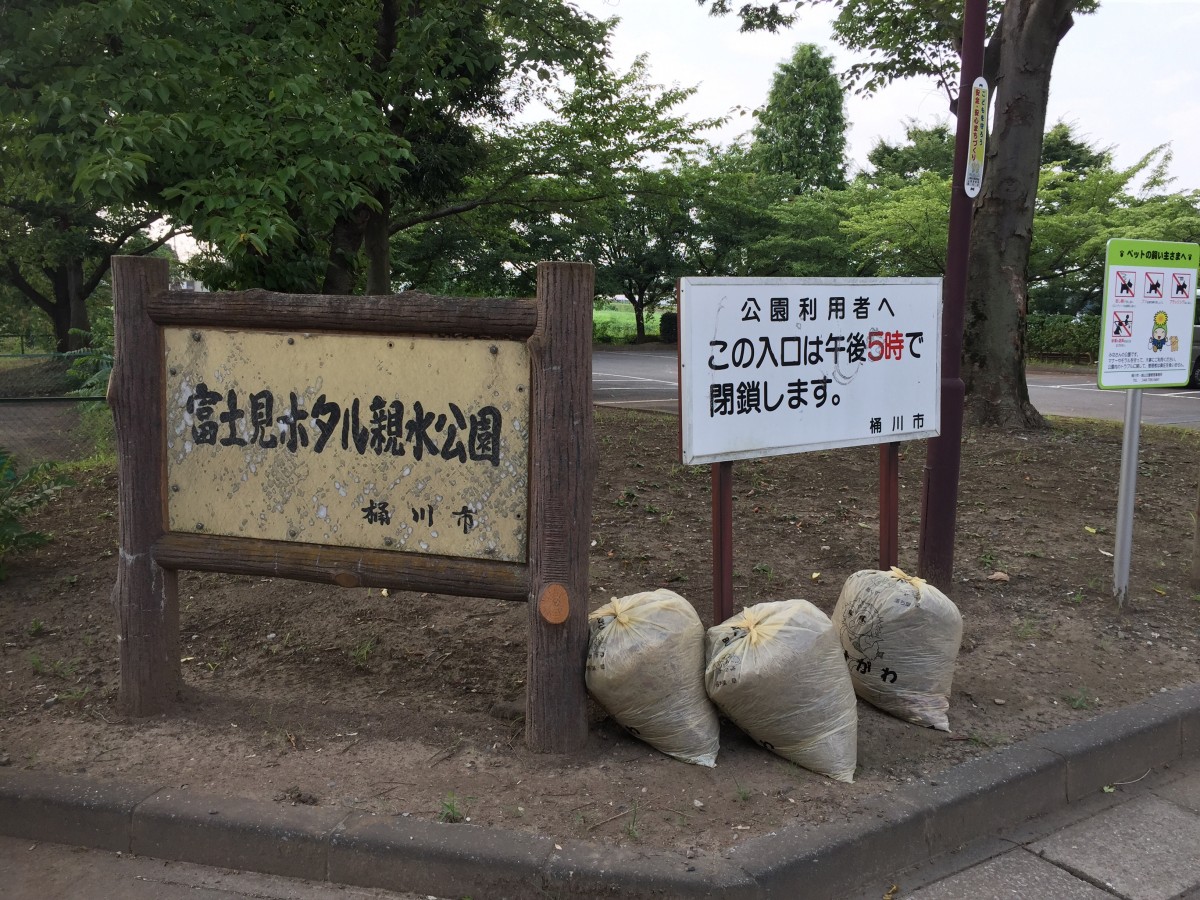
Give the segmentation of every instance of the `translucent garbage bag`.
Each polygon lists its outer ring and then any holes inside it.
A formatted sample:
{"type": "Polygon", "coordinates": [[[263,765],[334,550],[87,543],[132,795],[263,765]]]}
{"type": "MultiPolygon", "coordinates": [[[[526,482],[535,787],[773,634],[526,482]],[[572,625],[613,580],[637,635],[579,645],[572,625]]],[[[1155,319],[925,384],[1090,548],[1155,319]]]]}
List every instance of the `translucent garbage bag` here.
{"type": "Polygon", "coordinates": [[[704,683],[704,627],[693,607],[683,597],[665,588],[614,599],[589,615],[590,637],[585,684],[594,698],[612,717],[633,735],[675,759],[714,768],[719,745],[718,714],[706,695],[704,683]]]}
{"type": "Polygon", "coordinates": [[[710,698],[728,717],[762,746],[808,769],[841,782],[852,782],[857,760],[857,719],[856,700],[837,635],[829,618],[809,601],[797,599],[756,604],[708,630],[705,682],[710,698]]]}
{"type": "Polygon", "coordinates": [[[945,731],[950,731],[947,715],[953,672],[962,637],[962,618],[956,606],[939,589],[894,567],[890,571],[864,570],[849,576],[843,587],[833,613],[856,693],[866,701],[900,719],[945,731]]]}

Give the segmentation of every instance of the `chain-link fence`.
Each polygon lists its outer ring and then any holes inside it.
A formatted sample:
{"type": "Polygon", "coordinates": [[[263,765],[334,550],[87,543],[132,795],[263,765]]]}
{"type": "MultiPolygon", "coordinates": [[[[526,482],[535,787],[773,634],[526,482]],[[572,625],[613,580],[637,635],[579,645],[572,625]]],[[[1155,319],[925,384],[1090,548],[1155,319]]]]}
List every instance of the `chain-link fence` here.
{"type": "Polygon", "coordinates": [[[12,454],[20,469],[41,462],[62,462],[83,459],[96,452],[107,424],[107,411],[96,408],[104,402],[103,396],[72,396],[75,385],[70,374],[72,358],[62,354],[28,354],[0,355],[0,445],[12,454]]]}

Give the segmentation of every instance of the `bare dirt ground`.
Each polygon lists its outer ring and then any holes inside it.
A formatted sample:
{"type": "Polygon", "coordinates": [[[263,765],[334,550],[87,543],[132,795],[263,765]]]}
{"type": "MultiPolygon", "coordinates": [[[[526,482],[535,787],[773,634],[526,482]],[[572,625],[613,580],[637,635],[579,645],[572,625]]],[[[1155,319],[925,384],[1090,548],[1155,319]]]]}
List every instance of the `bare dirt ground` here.
{"type": "MultiPolygon", "coordinates": [[[[519,604],[221,575],[180,573],[184,695],[173,715],[134,722],[116,713],[117,653],[111,595],[116,568],[115,475],[94,469],[27,523],[55,534],[52,543],[13,561],[11,578],[0,587],[0,763],[37,771],[140,780],[285,803],[309,803],[431,819],[457,819],[551,836],[674,850],[689,858],[721,853],[738,842],[794,822],[811,826],[871,814],[899,784],[929,778],[967,758],[1195,680],[1200,631],[1200,596],[1188,586],[1200,434],[1164,429],[1143,430],[1130,602],[1119,612],[1110,594],[1121,431],[1118,425],[1060,421],[1043,433],[968,432],[964,440],[954,597],[966,626],[950,707],[951,734],[905,724],[860,703],[858,770],[854,785],[837,784],[775,757],[726,724],[715,770],[671,760],[631,738],[594,706],[589,743],[579,756],[540,756],[526,751],[521,733],[527,611],[519,604]]],[[[804,596],[829,613],[846,576],[877,564],[877,450],[866,447],[739,463],[735,467],[735,602],[739,604],[804,596]]],[[[595,490],[591,584],[593,609],[613,596],[666,585],[683,595],[711,622],[708,470],[678,465],[675,418],[601,409],[597,413],[600,471],[595,490]]],[[[903,447],[900,565],[915,572],[923,443],[903,447]]]]}

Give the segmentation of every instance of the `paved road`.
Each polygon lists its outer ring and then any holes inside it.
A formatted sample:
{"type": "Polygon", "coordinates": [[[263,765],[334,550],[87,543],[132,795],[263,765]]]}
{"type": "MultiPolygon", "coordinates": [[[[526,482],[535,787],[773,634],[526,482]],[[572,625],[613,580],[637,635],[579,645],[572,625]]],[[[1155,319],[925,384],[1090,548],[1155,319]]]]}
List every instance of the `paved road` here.
{"type": "Polygon", "coordinates": [[[651,348],[641,347],[614,349],[593,349],[593,394],[596,404],[677,413],[678,393],[678,360],[675,348],[651,345],[651,348]]]}
{"type": "MultiPolygon", "coordinates": [[[[654,410],[677,413],[678,372],[676,352],[671,348],[654,346],[616,349],[598,348],[593,351],[593,388],[595,402],[602,405],[654,410]]],[[[1054,416],[1092,418],[1124,421],[1126,391],[1102,391],[1097,388],[1094,373],[1044,369],[1028,371],[1027,376],[1032,403],[1044,414],[1054,416]]],[[[1146,390],[1143,394],[1142,419],[1143,424],[1172,425],[1200,430],[1200,391],[1175,388],[1146,390]]]]}

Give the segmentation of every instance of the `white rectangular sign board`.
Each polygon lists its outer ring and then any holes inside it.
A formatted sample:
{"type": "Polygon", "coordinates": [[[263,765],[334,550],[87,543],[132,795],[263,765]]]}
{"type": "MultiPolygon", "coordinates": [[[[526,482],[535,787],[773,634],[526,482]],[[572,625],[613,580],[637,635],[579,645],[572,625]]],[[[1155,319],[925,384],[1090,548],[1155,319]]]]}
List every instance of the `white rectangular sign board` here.
{"type": "Polygon", "coordinates": [[[1190,380],[1196,280],[1200,251],[1198,244],[1160,241],[1113,239],[1107,243],[1098,386],[1103,390],[1186,385],[1190,380]]]}
{"type": "Polygon", "coordinates": [[[941,278],[840,279],[836,278],[684,278],[680,280],[680,368],[682,459],[688,465],[931,437],[940,431],[941,278]]]}

